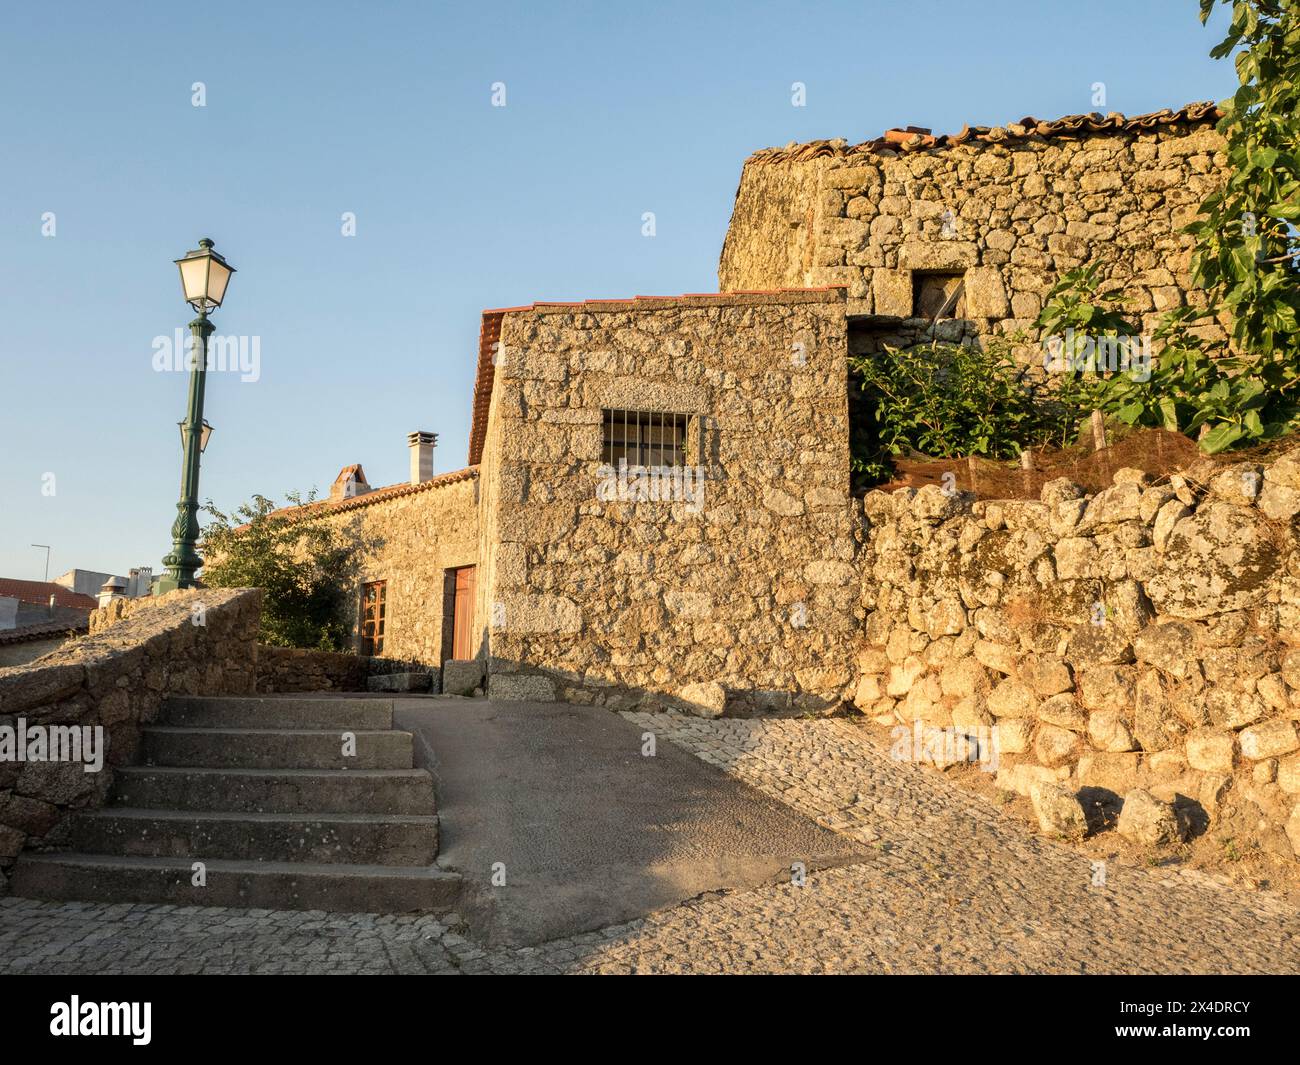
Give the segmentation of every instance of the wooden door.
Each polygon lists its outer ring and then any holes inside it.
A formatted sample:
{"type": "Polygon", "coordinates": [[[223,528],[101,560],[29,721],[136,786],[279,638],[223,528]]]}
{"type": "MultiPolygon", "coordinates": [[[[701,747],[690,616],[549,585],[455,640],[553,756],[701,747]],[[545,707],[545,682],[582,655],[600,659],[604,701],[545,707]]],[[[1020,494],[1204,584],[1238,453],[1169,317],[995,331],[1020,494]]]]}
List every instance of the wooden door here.
{"type": "Polygon", "coordinates": [[[454,599],[452,613],[453,620],[452,631],[452,658],[458,660],[469,660],[476,656],[475,637],[473,626],[475,595],[476,566],[459,567],[453,571],[454,581],[454,599]]]}
{"type": "Polygon", "coordinates": [[[386,600],[386,581],[377,581],[364,584],[362,588],[361,623],[361,654],[367,656],[381,656],[383,652],[385,624],[386,600]]]}

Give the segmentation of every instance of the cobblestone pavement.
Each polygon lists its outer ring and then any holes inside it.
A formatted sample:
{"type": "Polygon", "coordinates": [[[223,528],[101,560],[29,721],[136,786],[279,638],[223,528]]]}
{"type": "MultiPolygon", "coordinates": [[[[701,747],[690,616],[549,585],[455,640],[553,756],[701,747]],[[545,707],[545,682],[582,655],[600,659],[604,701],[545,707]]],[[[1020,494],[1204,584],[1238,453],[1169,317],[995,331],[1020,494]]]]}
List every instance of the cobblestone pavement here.
{"type": "Polygon", "coordinates": [[[1294,972],[1300,970],[1300,915],[1278,897],[1227,888],[1206,877],[1110,864],[1099,887],[1088,856],[1041,837],[932,773],[894,761],[851,724],[838,720],[701,720],[680,715],[627,713],[626,718],[798,808],[821,823],[872,845],[870,861],[755,890],[711,894],[634,922],[532,948],[487,952],[462,935],[458,917],[354,915],[142,905],[135,906],[0,900],[0,973],[358,972],[362,973],[597,972],[1173,972],[1294,972]]]}

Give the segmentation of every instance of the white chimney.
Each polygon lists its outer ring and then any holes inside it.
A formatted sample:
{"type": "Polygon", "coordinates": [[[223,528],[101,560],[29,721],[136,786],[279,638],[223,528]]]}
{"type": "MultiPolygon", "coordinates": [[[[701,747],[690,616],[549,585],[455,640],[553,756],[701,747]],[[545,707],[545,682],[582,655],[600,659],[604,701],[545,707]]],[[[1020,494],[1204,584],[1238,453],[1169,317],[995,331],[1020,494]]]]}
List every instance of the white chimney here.
{"type": "Polygon", "coordinates": [[[122,577],[112,576],[103,585],[98,595],[98,604],[100,608],[106,607],[115,599],[125,598],[127,583],[122,577]]]}
{"type": "Polygon", "coordinates": [[[127,582],[126,593],[128,597],[139,597],[149,595],[152,581],[152,567],[135,567],[130,569],[127,582]]]}
{"type": "Polygon", "coordinates": [[[437,437],[435,433],[424,431],[417,431],[408,434],[408,447],[410,458],[410,483],[414,485],[429,481],[433,476],[433,456],[437,437]]]}

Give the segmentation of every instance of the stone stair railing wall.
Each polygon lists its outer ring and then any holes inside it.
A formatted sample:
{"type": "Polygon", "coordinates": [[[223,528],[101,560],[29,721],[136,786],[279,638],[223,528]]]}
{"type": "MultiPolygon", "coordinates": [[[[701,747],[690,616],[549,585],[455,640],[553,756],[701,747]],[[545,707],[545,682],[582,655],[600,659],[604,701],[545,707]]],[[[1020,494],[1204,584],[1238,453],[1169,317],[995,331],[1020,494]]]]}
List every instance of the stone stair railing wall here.
{"type": "Polygon", "coordinates": [[[256,688],[259,693],[342,692],[365,692],[372,659],[354,654],[264,645],[258,647],[257,681],[256,688]]]}
{"type": "MultiPolygon", "coordinates": [[[[314,649],[284,647],[258,643],[256,658],[256,692],[263,694],[384,691],[405,692],[438,692],[440,669],[434,664],[383,657],[368,657],[349,652],[333,652],[314,649]]],[[[151,609],[157,601],[150,598],[128,599],[122,597],[91,613],[90,632],[96,634],[118,624],[139,609],[151,609]]]]}
{"type": "Polygon", "coordinates": [[[373,691],[403,693],[438,693],[442,688],[440,667],[424,662],[315,650],[261,645],[258,654],[257,691],[264,694],[284,693],[355,692],[373,691]]]}
{"type": "MultiPolygon", "coordinates": [[[[854,703],[881,725],[934,737],[984,735],[997,746],[997,786],[1030,798],[1044,832],[1082,835],[1097,799],[1118,811],[1117,831],[1141,845],[1177,842],[1192,832],[1213,832],[1225,846],[1262,851],[1289,862],[1300,856],[1300,630],[1300,448],[1267,463],[1201,464],[1158,485],[1138,469],[1116,471],[1112,486],[1091,496],[1065,479],[1046,483],[1039,500],[981,501],[934,486],[868,494],[863,504],[868,526],[863,559],[865,630],[854,703]]],[[[936,761],[962,761],[974,749],[933,743],[927,753],[936,761]]],[[[924,747],[902,747],[930,760],[924,747]]]]}
{"type": "Polygon", "coordinates": [[[93,626],[91,635],[72,641],[29,665],[0,669],[0,894],[6,893],[14,861],[24,847],[59,838],[74,813],[101,805],[110,791],[116,768],[139,761],[143,727],[155,722],[166,697],[252,694],[255,688],[261,592],[244,588],[172,592],[112,620],[111,626],[93,626]],[[92,743],[81,749],[81,760],[28,760],[27,754],[50,755],[47,743],[32,748],[33,737],[51,738],[56,727],[63,727],[62,738],[89,738],[92,743]],[[102,769],[87,773],[85,764],[93,746],[103,755],[102,769]]]}

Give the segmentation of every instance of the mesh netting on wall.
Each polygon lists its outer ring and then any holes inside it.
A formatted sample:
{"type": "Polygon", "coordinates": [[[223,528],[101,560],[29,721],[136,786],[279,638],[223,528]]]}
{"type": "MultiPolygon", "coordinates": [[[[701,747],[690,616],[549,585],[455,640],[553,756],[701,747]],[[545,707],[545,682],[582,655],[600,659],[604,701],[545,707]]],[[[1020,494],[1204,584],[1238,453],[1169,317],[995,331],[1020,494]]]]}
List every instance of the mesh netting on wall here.
{"type": "Polygon", "coordinates": [[[1063,476],[1081,485],[1091,494],[1109,486],[1117,469],[1137,468],[1159,479],[1206,463],[1216,466],[1246,461],[1262,461],[1267,455],[1297,446],[1297,440],[1284,441],[1248,450],[1235,451],[1215,456],[1206,456],[1193,440],[1181,434],[1162,430],[1138,430],[1100,450],[1082,446],[1059,449],[1036,449],[1032,454],[1032,468],[1025,470],[1016,463],[974,458],[931,459],[921,456],[894,459],[895,478],[876,488],[886,491],[935,484],[973,493],[980,499],[1038,499],[1043,483],[1063,476]]]}

